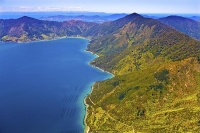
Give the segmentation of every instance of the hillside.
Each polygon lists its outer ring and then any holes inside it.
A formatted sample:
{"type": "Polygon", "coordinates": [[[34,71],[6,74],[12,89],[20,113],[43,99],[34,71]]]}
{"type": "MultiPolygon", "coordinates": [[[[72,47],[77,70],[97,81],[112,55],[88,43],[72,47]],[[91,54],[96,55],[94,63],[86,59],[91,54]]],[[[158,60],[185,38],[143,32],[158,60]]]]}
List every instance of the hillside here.
{"type": "Polygon", "coordinates": [[[178,31],[182,31],[181,32],[186,34],[196,39],[200,40],[200,22],[187,18],[182,17],[178,16],[169,16],[167,17],[158,19],[158,21],[159,21],[164,24],[168,25],[178,30],[178,31]]]}
{"type": "Polygon", "coordinates": [[[102,68],[114,74],[114,78],[104,81],[98,82],[94,85],[92,93],[86,98],[86,102],[89,106],[87,109],[88,113],[86,121],[91,133],[96,132],[109,132],[113,133],[120,132],[150,132],[154,133],[159,132],[198,132],[200,129],[200,120],[199,116],[200,110],[199,106],[200,104],[199,98],[200,86],[200,42],[161,23],[152,19],[148,19],[136,14],[132,14],[128,16],[134,16],[131,21],[127,21],[120,27],[114,27],[117,29],[108,34],[106,30],[104,35],[102,30],[101,32],[103,36],[97,40],[92,41],[88,48],[91,52],[92,51],[101,56],[93,61],[92,65],[102,68]]]}
{"type": "MultiPolygon", "coordinates": [[[[0,37],[1,41],[24,42],[40,40],[48,40],[66,36],[74,36],[79,35],[87,37],[92,39],[92,41],[96,41],[96,45],[98,45],[98,43],[101,43],[99,39],[101,39],[101,41],[108,41],[109,44],[109,40],[105,38],[102,37],[108,37],[108,35],[111,35],[118,30],[133,19],[141,17],[139,14],[133,13],[122,18],[114,21],[107,22],[100,24],[98,24],[90,22],[85,22],[77,20],[75,20],[60,22],[41,20],[36,19],[25,16],[21,18],[17,19],[8,19],[6,20],[0,19],[0,37]]],[[[198,39],[200,38],[200,34],[199,30],[200,28],[200,24],[199,22],[181,17],[175,16],[170,16],[168,17],[159,19],[159,21],[176,29],[177,30],[182,32],[194,38],[198,39]]],[[[115,14],[117,15],[108,16],[104,16],[110,18],[108,17],[114,18],[125,14],[115,14]]],[[[124,38],[119,40],[123,41],[127,38],[122,37],[124,38]]],[[[77,19],[80,17],[85,17],[80,15],[77,19]]],[[[95,17],[94,15],[92,18],[95,17]]]]}
{"type": "Polygon", "coordinates": [[[193,16],[189,17],[189,18],[194,20],[200,22],[200,16],[193,16]]]}
{"type": "MultiPolygon", "coordinates": [[[[100,24],[90,23],[79,21],[71,21],[61,22],[43,21],[27,17],[23,17],[18,19],[6,20],[0,20],[0,37],[2,41],[26,42],[30,41],[52,39],[65,36],[75,36],[80,35],[92,39],[87,50],[91,51],[100,56],[90,63],[115,75],[112,79],[96,82],[92,91],[86,98],[87,108],[87,112],[86,123],[90,133],[94,133],[98,132],[102,133],[106,132],[113,133],[122,132],[126,133],[139,132],[151,133],[176,132],[196,132],[200,131],[200,41],[189,36],[185,32],[170,26],[153,19],[144,17],[136,13],[133,13],[117,20],[100,24]]],[[[173,21],[173,24],[180,25],[187,28],[194,29],[193,33],[197,32],[193,27],[193,23],[189,21],[186,23],[184,18],[177,21],[173,21]]]]}
{"type": "Polygon", "coordinates": [[[135,14],[128,15],[124,17],[114,21],[108,22],[107,22],[100,24],[94,26],[84,33],[83,35],[89,37],[93,38],[93,40],[101,38],[104,36],[111,34],[120,28],[122,28],[125,24],[129,22],[134,18],[138,16],[138,14],[134,13],[135,14]]]}
{"type": "Polygon", "coordinates": [[[24,16],[24,17],[17,19],[10,19],[6,20],[0,19],[0,40],[6,42],[6,41],[17,42],[27,42],[41,40],[46,40],[55,39],[60,37],[71,36],[81,35],[82,33],[87,31],[92,26],[96,25],[95,23],[91,23],[79,21],[68,21],[62,22],[48,21],[44,21],[24,16]]]}

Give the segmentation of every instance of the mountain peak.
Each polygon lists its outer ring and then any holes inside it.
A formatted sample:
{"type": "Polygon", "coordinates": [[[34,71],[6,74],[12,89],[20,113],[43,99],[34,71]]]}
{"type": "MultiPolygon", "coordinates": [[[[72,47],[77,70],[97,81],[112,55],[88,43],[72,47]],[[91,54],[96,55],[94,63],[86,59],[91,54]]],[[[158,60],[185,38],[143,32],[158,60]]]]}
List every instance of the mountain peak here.
{"type": "Polygon", "coordinates": [[[136,13],[131,13],[133,14],[130,14],[124,17],[117,20],[115,21],[118,23],[122,22],[123,24],[123,25],[133,20],[134,19],[139,17],[140,18],[144,18],[144,17],[136,13]]]}
{"type": "Polygon", "coordinates": [[[134,12],[134,13],[127,15],[126,17],[132,18],[139,17],[144,17],[139,14],[134,12]]]}
{"type": "Polygon", "coordinates": [[[118,20],[127,20],[125,21],[129,22],[136,18],[145,18],[139,14],[135,13],[131,13],[133,14],[130,14],[118,20]]]}
{"type": "Polygon", "coordinates": [[[187,18],[180,16],[175,15],[172,15],[162,18],[159,19],[165,19],[163,18],[168,19],[173,19],[171,18],[176,19],[174,18],[178,19],[176,18],[183,19],[187,19],[187,18]]]}
{"type": "Polygon", "coordinates": [[[26,16],[22,16],[24,17],[19,18],[19,20],[27,21],[28,20],[37,20],[37,19],[26,16]]]}
{"type": "Polygon", "coordinates": [[[158,19],[158,21],[159,21],[164,24],[174,28],[179,31],[181,31],[181,32],[186,34],[196,39],[200,40],[200,31],[199,33],[200,27],[200,23],[197,21],[187,18],[180,16],[170,16],[166,17],[158,19]]]}
{"type": "Polygon", "coordinates": [[[138,16],[142,16],[141,15],[135,12],[133,13],[129,14],[131,15],[138,16]]]}
{"type": "Polygon", "coordinates": [[[30,19],[32,17],[24,16],[20,18],[18,19],[30,19]]]}
{"type": "Polygon", "coordinates": [[[171,21],[176,20],[179,21],[177,20],[181,21],[185,21],[196,22],[196,23],[198,22],[192,19],[187,18],[180,16],[172,15],[170,16],[169,16],[158,19],[159,21],[162,20],[160,21],[165,20],[170,20],[171,21]]]}

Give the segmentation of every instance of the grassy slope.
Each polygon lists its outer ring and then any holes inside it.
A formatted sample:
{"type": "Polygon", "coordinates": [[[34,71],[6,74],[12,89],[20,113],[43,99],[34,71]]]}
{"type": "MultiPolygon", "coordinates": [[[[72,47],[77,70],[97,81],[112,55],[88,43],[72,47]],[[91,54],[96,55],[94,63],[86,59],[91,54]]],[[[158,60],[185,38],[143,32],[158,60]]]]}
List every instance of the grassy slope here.
{"type": "Polygon", "coordinates": [[[199,69],[199,63],[193,58],[189,58],[181,61],[171,62],[163,62],[163,64],[155,65],[123,75],[116,76],[112,79],[95,84],[93,92],[89,95],[87,99],[87,103],[89,103],[90,107],[88,110],[89,113],[87,121],[88,125],[92,127],[91,129],[95,131],[105,129],[110,130],[125,131],[129,131],[133,130],[129,127],[134,127],[135,131],[156,132],[174,132],[179,130],[182,131],[199,131],[199,116],[200,110],[199,105],[200,103],[199,98],[199,94],[200,87],[198,83],[200,78],[199,69]],[[159,80],[155,78],[155,73],[162,73],[163,70],[168,70],[167,79],[166,81],[161,79],[159,80]],[[124,127],[123,124],[130,125],[124,127]],[[90,101],[91,100],[95,105],[93,105],[90,101]]]}
{"type": "Polygon", "coordinates": [[[140,18],[133,21],[111,34],[102,38],[100,41],[102,45],[94,46],[100,42],[93,42],[94,52],[98,53],[101,57],[91,63],[115,74],[114,78],[101,82],[96,83],[92,93],[87,97],[86,101],[89,105],[88,114],[86,121],[90,128],[90,132],[134,132],[164,132],[198,132],[200,129],[200,106],[200,67],[199,63],[200,51],[200,42],[193,39],[151,19],[140,18]],[[111,50],[107,49],[112,46],[111,50]],[[126,47],[123,46],[125,42],[126,47]]]}

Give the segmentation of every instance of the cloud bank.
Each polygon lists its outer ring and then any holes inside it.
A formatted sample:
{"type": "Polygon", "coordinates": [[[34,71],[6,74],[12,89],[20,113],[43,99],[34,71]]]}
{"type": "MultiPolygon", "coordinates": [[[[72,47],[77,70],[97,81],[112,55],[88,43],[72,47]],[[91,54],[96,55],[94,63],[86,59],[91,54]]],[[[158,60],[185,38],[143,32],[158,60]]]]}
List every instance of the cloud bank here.
{"type": "Polygon", "coordinates": [[[79,7],[31,7],[25,6],[21,6],[19,7],[0,7],[0,11],[3,12],[42,12],[46,11],[44,12],[57,11],[86,11],[85,8],[79,7]]]}

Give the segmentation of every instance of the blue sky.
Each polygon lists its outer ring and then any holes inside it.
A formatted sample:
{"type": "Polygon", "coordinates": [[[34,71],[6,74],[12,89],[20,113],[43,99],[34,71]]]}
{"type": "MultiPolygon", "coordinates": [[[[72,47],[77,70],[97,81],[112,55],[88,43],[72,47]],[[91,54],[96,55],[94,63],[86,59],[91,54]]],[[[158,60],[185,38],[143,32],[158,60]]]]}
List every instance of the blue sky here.
{"type": "Polygon", "coordinates": [[[0,11],[10,10],[21,11],[53,11],[59,11],[57,10],[66,11],[91,11],[97,12],[118,13],[130,13],[134,12],[141,13],[196,13],[200,14],[200,0],[0,0],[0,11]]]}

